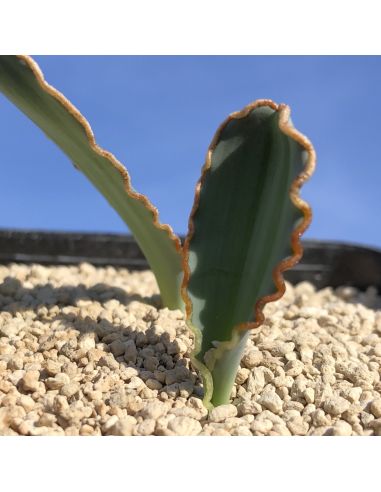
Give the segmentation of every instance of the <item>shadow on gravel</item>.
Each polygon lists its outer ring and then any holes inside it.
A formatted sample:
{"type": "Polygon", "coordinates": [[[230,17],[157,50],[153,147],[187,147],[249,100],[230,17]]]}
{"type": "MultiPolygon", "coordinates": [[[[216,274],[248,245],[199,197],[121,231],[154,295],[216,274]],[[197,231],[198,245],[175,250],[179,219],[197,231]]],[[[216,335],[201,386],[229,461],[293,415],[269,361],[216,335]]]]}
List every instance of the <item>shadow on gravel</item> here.
{"type": "Polygon", "coordinates": [[[11,277],[6,277],[0,285],[0,310],[13,313],[20,312],[30,309],[36,309],[42,306],[50,307],[57,305],[60,307],[69,305],[76,306],[77,301],[82,300],[88,300],[97,301],[101,303],[114,299],[118,300],[122,305],[126,306],[132,302],[137,301],[151,305],[157,308],[161,308],[161,300],[159,295],[155,295],[150,297],[144,297],[138,294],[129,294],[121,288],[101,283],[96,284],[90,288],[82,284],[74,286],[68,285],[60,287],[55,287],[50,283],[38,285],[32,288],[25,288],[18,279],[11,277]]]}
{"type": "MultiPolygon", "coordinates": [[[[122,323],[114,323],[102,316],[93,317],[80,315],[75,313],[49,313],[48,309],[58,306],[61,310],[65,308],[86,308],[77,301],[97,301],[101,304],[111,300],[117,300],[125,307],[135,301],[161,309],[161,300],[159,295],[144,297],[138,294],[129,294],[121,288],[99,283],[91,287],[80,284],[76,286],[67,285],[60,287],[55,287],[50,283],[38,285],[33,288],[24,288],[18,279],[8,277],[0,285],[0,311],[7,312],[13,315],[28,310],[35,311],[37,320],[51,324],[58,321],[64,326],[55,328],[40,338],[38,352],[48,351],[57,347],[57,342],[62,339],[59,334],[64,329],[74,329],[81,333],[76,337],[69,337],[58,350],[58,355],[63,355],[80,367],[84,367],[90,361],[80,348],[79,340],[87,333],[95,333],[95,344],[102,343],[101,351],[94,350],[94,366],[108,367],[111,373],[121,367],[135,369],[138,377],[145,382],[149,379],[159,381],[158,390],[165,393],[170,397],[180,396],[184,391],[202,398],[203,392],[201,379],[195,376],[189,368],[189,357],[184,357],[176,347],[176,343],[167,331],[159,333],[151,326],[156,319],[149,311],[139,320],[148,326],[144,331],[122,323]],[[126,350],[128,346],[128,356],[126,350]]],[[[151,381],[153,390],[156,383],[151,381]]],[[[135,314],[133,308],[130,313],[135,314]]]]}
{"type": "MultiPolygon", "coordinates": [[[[149,379],[159,380],[162,386],[158,393],[166,392],[169,398],[181,395],[181,391],[189,391],[189,395],[203,398],[203,391],[201,378],[194,375],[188,365],[188,358],[178,353],[168,354],[167,348],[172,345],[169,333],[165,332],[160,334],[155,333],[154,327],[150,327],[143,331],[137,330],[130,326],[113,323],[105,319],[97,321],[88,317],[84,318],[70,314],[59,313],[52,321],[60,321],[68,329],[78,330],[83,335],[87,333],[94,333],[96,337],[94,342],[103,344],[102,351],[106,352],[107,358],[103,356],[97,361],[95,365],[106,366],[112,371],[117,370],[119,364],[126,368],[130,367],[137,371],[137,376],[145,382],[149,379]],[[129,354],[126,361],[124,349],[129,346],[129,354]],[[161,372],[159,379],[157,372],[161,372]]],[[[76,353],[78,347],[70,347],[70,342],[59,350],[59,354],[64,355],[81,367],[81,360],[76,353]]],[[[48,350],[53,347],[57,339],[55,330],[40,349],[48,350]]],[[[151,323],[149,312],[146,317],[141,318],[146,322],[151,323]]]]}

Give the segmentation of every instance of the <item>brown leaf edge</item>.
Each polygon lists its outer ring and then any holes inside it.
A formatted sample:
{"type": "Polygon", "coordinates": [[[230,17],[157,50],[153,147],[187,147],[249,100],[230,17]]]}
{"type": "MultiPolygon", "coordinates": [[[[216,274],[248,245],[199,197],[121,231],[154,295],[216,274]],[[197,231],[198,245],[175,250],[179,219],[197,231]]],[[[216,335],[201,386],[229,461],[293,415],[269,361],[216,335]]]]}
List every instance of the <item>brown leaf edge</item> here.
{"type": "Polygon", "coordinates": [[[132,190],[130,174],[122,164],[112,153],[101,148],[96,142],[93,132],[89,123],[76,107],[60,92],[48,83],[45,79],[43,72],[33,58],[27,55],[16,55],[32,72],[41,88],[58,102],[78,121],[83,128],[87,137],[91,149],[99,155],[106,158],[110,163],[122,176],[125,191],[130,197],[142,203],[148,211],[152,213],[153,223],[157,229],[165,231],[173,242],[177,251],[181,254],[182,250],[181,242],[179,238],[173,231],[170,225],[159,223],[159,211],[149,200],[146,196],[132,190]]]}
{"type": "Polygon", "coordinates": [[[282,272],[292,267],[301,259],[303,251],[300,241],[301,236],[309,226],[312,218],[312,211],[309,205],[299,196],[301,186],[308,180],[314,171],[316,160],[315,151],[309,139],[295,129],[289,121],[290,113],[290,107],[284,104],[277,104],[269,99],[261,99],[249,104],[240,111],[230,114],[218,128],[208,148],[205,163],[202,169],[200,178],[196,185],[194,203],[189,217],[188,232],[183,247],[182,263],[184,274],[181,289],[181,294],[185,304],[187,325],[194,334],[194,348],[190,356],[192,364],[202,374],[204,389],[203,403],[208,410],[212,410],[213,382],[212,371],[217,360],[221,358],[226,350],[231,350],[235,348],[244,332],[259,327],[265,321],[263,309],[266,304],[277,300],[282,297],[285,291],[285,284],[282,272]],[[260,298],[256,303],[254,309],[254,322],[241,323],[232,328],[232,339],[221,343],[209,355],[209,360],[204,363],[196,358],[201,349],[202,333],[200,329],[192,324],[191,319],[193,305],[188,295],[187,288],[190,279],[189,256],[189,245],[194,233],[194,225],[193,218],[198,208],[201,189],[206,177],[207,172],[211,165],[212,154],[219,140],[221,132],[231,120],[243,118],[255,109],[262,106],[267,106],[279,112],[279,127],[281,131],[302,145],[308,153],[308,158],[304,169],[291,184],[290,191],[290,198],[292,202],[303,214],[303,218],[301,222],[293,231],[291,235],[291,247],[294,255],[281,261],[274,269],[272,275],[276,290],[273,294],[260,298]]]}
{"type": "MultiPolygon", "coordinates": [[[[241,332],[259,327],[265,320],[263,309],[266,304],[280,299],[285,291],[285,284],[282,272],[291,268],[302,258],[303,250],[300,242],[300,238],[312,221],[312,211],[310,205],[300,197],[300,187],[312,176],[316,162],[316,154],[312,144],[307,137],[295,129],[289,121],[291,110],[286,104],[278,104],[269,99],[259,99],[246,106],[241,110],[230,114],[218,128],[208,148],[205,163],[202,169],[200,178],[196,185],[194,203],[189,217],[188,232],[183,247],[182,263],[184,275],[181,287],[181,294],[185,304],[187,321],[191,318],[193,308],[187,290],[190,277],[189,258],[189,246],[194,233],[194,216],[198,208],[200,197],[200,192],[211,164],[212,154],[219,140],[221,132],[231,120],[244,118],[254,109],[264,106],[268,106],[279,113],[279,128],[286,135],[292,138],[302,146],[308,153],[307,161],[304,169],[291,184],[290,191],[290,198],[292,202],[303,214],[303,218],[299,225],[294,229],[291,235],[291,247],[293,255],[281,261],[274,269],[272,275],[276,290],[273,294],[260,298],[256,303],[254,309],[254,322],[241,323],[233,328],[234,333],[241,332]]],[[[198,328],[192,327],[196,332],[197,346],[194,351],[193,356],[197,355],[197,348],[200,348],[200,335],[198,328]]]]}

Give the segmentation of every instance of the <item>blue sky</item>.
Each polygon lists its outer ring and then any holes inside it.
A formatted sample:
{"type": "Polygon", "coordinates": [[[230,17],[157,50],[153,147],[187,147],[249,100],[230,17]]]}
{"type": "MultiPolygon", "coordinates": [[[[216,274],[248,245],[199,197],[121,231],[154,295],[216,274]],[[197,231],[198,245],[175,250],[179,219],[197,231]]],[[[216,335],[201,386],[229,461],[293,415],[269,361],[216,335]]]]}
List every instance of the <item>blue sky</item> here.
{"type": "MultiPolygon", "coordinates": [[[[310,182],[304,186],[302,196],[313,206],[314,220],[304,238],[346,241],[381,247],[381,230],[375,217],[381,212],[380,188],[381,182],[380,152],[381,76],[381,57],[234,56],[230,57],[188,56],[137,56],[115,57],[93,56],[35,56],[47,80],[73,102],[89,121],[99,144],[113,153],[129,170],[134,188],[147,195],[160,212],[161,221],[172,225],[176,232],[184,234],[192,204],[194,189],[210,141],[219,124],[232,112],[259,98],[268,98],[291,105],[293,124],[313,142],[318,158],[316,171],[310,182]]],[[[126,226],[104,199],[71,164],[64,154],[32,123],[0,94],[0,119],[2,180],[0,228],[35,229],[62,231],[127,232],[126,226]]]]}

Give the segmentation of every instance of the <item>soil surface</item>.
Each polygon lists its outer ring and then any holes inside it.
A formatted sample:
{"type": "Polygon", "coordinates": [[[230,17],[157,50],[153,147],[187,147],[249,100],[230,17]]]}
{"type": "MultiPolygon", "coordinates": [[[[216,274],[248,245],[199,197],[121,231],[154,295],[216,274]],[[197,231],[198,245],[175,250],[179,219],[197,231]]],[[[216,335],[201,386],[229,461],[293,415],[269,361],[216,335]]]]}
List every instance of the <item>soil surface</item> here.
{"type": "Polygon", "coordinates": [[[305,282],[293,287],[288,283],[285,297],[265,308],[267,322],[252,334],[236,378],[231,404],[219,406],[208,413],[202,403],[202,381],[190,364],[189,355],[193,346],[193,337],[186,326],[181,312],[160,308],[157,285],[151,271],[130,272],[126,269],[100,268],[84,263],[79,266],[63,267],[30,266],[15,264],[0,267],[0,435],[211,435],[215,436],[288,435],[381,435],[381,304],[374,288],[363,294],[349,287],[316,291],[312,285],[305,282]]]}

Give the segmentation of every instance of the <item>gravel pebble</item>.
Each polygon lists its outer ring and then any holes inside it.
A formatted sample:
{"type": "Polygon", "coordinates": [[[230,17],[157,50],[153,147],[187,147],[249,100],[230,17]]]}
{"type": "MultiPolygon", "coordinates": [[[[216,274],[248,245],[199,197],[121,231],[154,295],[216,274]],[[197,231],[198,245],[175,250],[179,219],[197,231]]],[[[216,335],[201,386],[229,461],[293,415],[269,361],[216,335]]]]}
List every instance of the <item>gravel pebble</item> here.
{"type": "Polygon", "coordinates": [[[157,422],[153,419],[148,419],[144,420],[135,427],[134,431],[134,435],[143,436],[148,436],[153,434],[155,429],[156,423],[157,422]]]}
{"type": "Polygon", "coordinates": [[[252,422],[252,423],[250,427],[251,430],[256,433],[266,434],[271,431],[273,427],[273,423],[268,419],[257,419],[252,422]]]}
{"type": "Polygon", "coordinates": [[[370,405],[370,410],[376,419],[377,418],[381,418],[381,399],[376,399],[372,401],[370,405]]]}
{"type": "Polygon", "coordinates": [[[343,420],[339,420],[334,424],[333,429],[333,435],[336,436],[348,436],[352,435],[352,429],[351,425],[347,422],[343,420]]]}
{"type": "Polygon", "coordinates": [[[224,421],[230,417],[235,417],[237,414],[237,409],[234,405],[230,404],[224,404],[226,405],[221,405],[212,409],[209,414],[209,420],[212,422],[216,422],[216,423],[224,421]]]}
{"type": "Polygon", "coordinates": [[[112,353],[115,357],[117,357],[124,354],[126,349],[125,344],[120,340],[114,340],[109,346],[110,349],[112,353]]]}
{"type": "Polygon", "coordinates": [[[308,423],[307,423],[301,416],[297,415],[288,420],[286,424],[288,428],[292,435],[302,436],[307,434],[309,427],[308,423]]]}
{"type": "Polygon", "coordinates": [[[315,390],[314,392],[313,388],[309,387],[304,390],[303,395],[304,398],[308,405],[314,402],[315,398],[315,390]]]}
{"type": "Polygon", "coordinates": [[[116,420],[114,424],[108,426],[108,430],[106,431],[107,435],[128,436],[132,435],[134,429],[137,423],[136,419],[131,416],[126,416],[121,419],[116,420]]]}
{"type": "Polygon", "coordinates": [[[348,410],[350,406],[350,403],[346,400],[340,396],[336,396],[329,399],[324,402],[324,410],[328,413],[333,416],[336,416],[341,414],[348,410]]]}
{"type": "Polygon", "coordinates": [[[242,361],[243,366],[249,369],[251,369],[257,366],[261,363],[263,359],[263,355],[261,351],[257,350],[250,350],[243,356],[242,361]]]}
{"type": "Polygon", "coordinates": [[[79,383],[74,383],[76,382],[67,384],[61,387],[60,394],[68,398],[74,395],[79,391],[80,387],[79,383]]]}
{"type": "Polygon", "coordinates": [[[45,381],[45,385],[47,388],[52,390],[59,389],[65,385],[69,384],[70,382],[70,377],[65,373],[57,373],[55,377],[47,378],[45,381]]]}
{"type": "Polygon", "coordinates": [[[139,413],[144,419],[152,419],[156,420],[161,417],[165,415],[167,413],[169,409],[169,405],[165,403],[158,401],[153,401],[151,402],[150,402],[146,405],[144,407],[139,413]]]}
{"type": "Polygon", "coordinates": [[[285,370],[287,375],[292,377],[296,377],[297,376],[303,372],[304,366],[303,362],[299,360],[290,360],[285,366],[285,370]]]}
{"type": "Polygon", "coordinates": [[[40,374],[39,371],[35,370],[30,370],[25,373],[21,379],[21,384],[24,391],[26,391],[33,392],[38,390],[39,388],[39,378],[40,374]]]}
{"type": "Polygon", "coordinates": [[[174,419],[170,420],[168,424],[168,428],[173,431],[177,435],[197,435],[201,432],[202,428],[200,422],[192,418],[188,417],[175,417],[174,419]]]}
{"type": "Polygon", "coordinates": [[[267,409],[276,414],[280,413],[282,411],[283,403],[282,399],[279,396],[274,390],[270,389],[265,389],[259,398],[258,402],[261,406],[267,409]]]}
{"type": "Polygon", "coordinates": [[[316,291],[311,284],[304,282],[294,287],[287,283],[284,297],[265,307],[266,322],[250,334],[233,389],[231,403],[217,407],[208,413],[202,402],[202,380],[188,359],[194,340],[186,325],[181,312],[159,308],[157,285],[151,272],[130,272],[124,268],[100,267],[89,265],[47,267],[21,264],[0,265],[0,435],[81,435],[163,436],[186,435],[238,436],[322,435],[326,436],[381,435],[381,302],[373,288],[364,293],[349,287],[316,291]]]}

